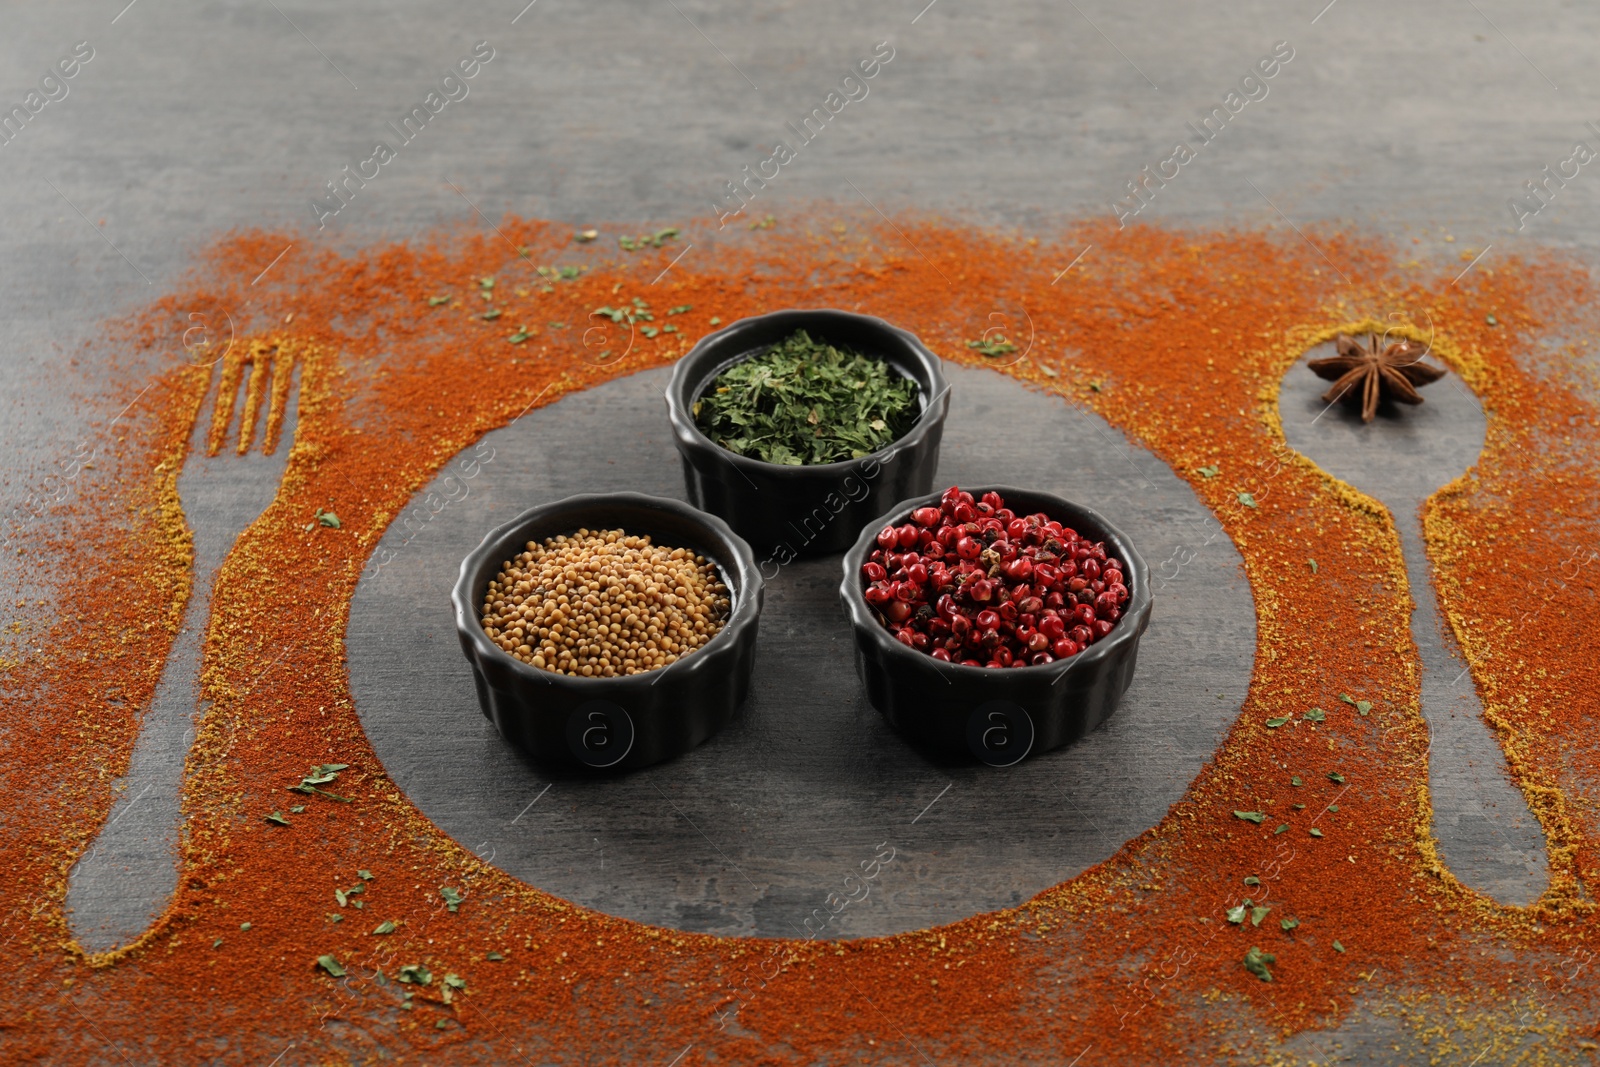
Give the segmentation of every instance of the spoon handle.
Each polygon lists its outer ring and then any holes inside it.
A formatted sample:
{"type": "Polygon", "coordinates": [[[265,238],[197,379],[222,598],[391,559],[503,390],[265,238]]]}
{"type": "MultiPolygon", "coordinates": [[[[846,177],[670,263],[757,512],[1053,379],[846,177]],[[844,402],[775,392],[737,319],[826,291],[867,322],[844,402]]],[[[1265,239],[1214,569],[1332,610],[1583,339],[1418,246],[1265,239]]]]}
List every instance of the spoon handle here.
{"type": "Polygon", "coordinates": [[[1522,810],[1524,802],[1503,767],[1506,759],[1495,732],[1483,718],[1468,664],[1453,633],[1441,616],[1418,508],[1396,517],[1414,607],[1410,629],[1421,660],[1421,707],[1429,729],[1428,770],[1435,811],[1453,812],[1453,817],[1435,817],[1434,830],[1447,862],[1452,854],[1490,857],[1476,885],[1506,903],[1529,904],[1549,882],[1542,831],[1532,816],[1507,819],[1496,815],[1522,810]]]}

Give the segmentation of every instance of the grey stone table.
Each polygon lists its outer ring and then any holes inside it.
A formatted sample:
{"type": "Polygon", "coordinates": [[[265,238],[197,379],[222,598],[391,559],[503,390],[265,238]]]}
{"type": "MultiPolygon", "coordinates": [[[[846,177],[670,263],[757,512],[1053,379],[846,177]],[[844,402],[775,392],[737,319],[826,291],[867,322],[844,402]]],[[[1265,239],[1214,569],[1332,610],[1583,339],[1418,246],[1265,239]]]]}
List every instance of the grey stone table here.
{"type": "MultiPolygon", "coordinates": [[[[802,217],[930,210],[1001,228],[1047,233],[1065,218],[1105,217],[1143,166],[1155,167],[1279,40],[1294,57],[1201,153],[1139,211],[1138,223],[1261,226],[1297,242],[1332,224],[1389,235],[1446,276],[1548,243],[1590,258],[1600,246],[1599,186],[1588,169],[1515,215],[1506,202],[1569,155],[1600,110],[1591,58],[1600,12],[1565,0],[1431,2],[1375,8],[1364,0],[1253,0],[1222,6],[1007,3],[801,4],[500,2],[465,8],[437,0],[333,5],[221,0],[184,5],[69,2],[10,8],[0,18],[0,106],[16,107],[60,59],[93,54],[0,141],[0,510],[12,517],[147,371],[180,359],[179,339],[118,373],[71,358],[102,326],[174,286],[218,232],[257,225],[285,232],[286,256],[415,235],[438,223],[482,225],[508,211],[576,223],[680,224],[712,218],[712,201],[883,40],[895,57],[751,207],[787,226],[802,217]],[[310,203],[479,40],[496,51],[470,88],[320,230],[310,203]]],[[[838,669],[802,679],[835,731],[793,770],[795,787],[849,784],[861,806],[844,820],[845,798],[797,792],[763,809],[740,787],[738,754],[784,738],[762,695],[712,746],[651,776],[652,810],[602,817],[573,781],[550,782],[505,759],[467,704],[431,712],[465,717],[479,741],[473,758],[547,794],[531,809],[481,790],[456,807],[410,782],[429,815],[515,873],[618,911],[718,931],[779,929],[837,867],[951,787],[906,833],[903,895],[839,920],[846,935],[903,927],[1011,900],[1105,855],[1162,809],[1237,702],[1237,689],[1152,743],[1164,772],[1117,769],[1106,740],[1144,714],[1177,723],[1149,668],[1106,733],[1005,779],[950,767],[896,780],[878,773],[907,764],[838,669]],[[996,781],[1013,790],[1004,801],[1082,808],[1104,836],[1066,819],[1010,841],[977,842],[948,824],[985,818],[996,781]],[[650,833],[679,842],[688,874],[640,859],[625,879],[621,865],[650,833]],[[1117,815],[1073,769],[1099,765],[1138,817],[1117,815]],[[685,827],[714,812],[721,837],[706,833],[751,879],[710,873],[726,862],[685,827]]],[[[1452,867],[1474,886],[1539,877],[1521,865],[1473,868],[1470,840],[1531,844],[1517,804],[1448,805],[1466,791],[1436,780],[1440,830],[1452,867]]],[[[775,583],[762,654],[786,637],[823,658],[832,654],[821,600],[830,569],[804,564],[775,583]]],[[[405,693],[371,646],[356,657],[365,707],[403,706],[405,693]]],[[[396,776],[420,756],[401,723],[368,722],[396,776]]],[[[1384,1027],[1358,1015],[1335,1040],[1353,1055],[1388,1055],[1384,1027]]],[[[603,394],[648,414],[653,386],[628,381],[603,394]]],[[[1074,417],[1056,401],[990,393],[990,403],[1046,405],[1063,436],[1074,417]]],[[[1171,476],[1132,449],[1154,509],[1171,476]]],[[[1,556],[0,580],[9,595],[45,595],[1,556]]],[[[516,497],[511,453],[497,454],[499,494],[505,508],[516,497]]],[[[1481,750],[1459,763],[1491,789],[1499,771],[1481,750]]],[[[954,479],[987,458],[952,447],[945,462],[954,479]]],[[[1243,632],[1215,656],[1248,656],[1243,632]]],[[[1150,510],[1143,517],[1155,545],[1162,525],[1150,510]]]]}

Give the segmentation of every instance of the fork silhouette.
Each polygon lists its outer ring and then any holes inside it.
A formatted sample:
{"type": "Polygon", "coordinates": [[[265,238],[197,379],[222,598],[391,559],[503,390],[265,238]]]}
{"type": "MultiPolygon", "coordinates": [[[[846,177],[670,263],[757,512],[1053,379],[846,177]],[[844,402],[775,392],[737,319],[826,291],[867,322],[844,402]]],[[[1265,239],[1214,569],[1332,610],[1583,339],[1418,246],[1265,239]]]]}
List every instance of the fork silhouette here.
{"type": "Polygon", "coordinates": [[[224,354],[196,418],[177,488],[193,541],[193,584],[182,622],[141,725],[127,774],[117,785],[118,796],[92,848],[71,870],[67,898],[68,922],[78,942],[86,951],[97,952],[135,940],[165,909],[177,883],[181,834],[179,801],[185,761],[193,740],[199,707],[199,673],[202,639],[209,617],[215,575],[237,539],[274,499],[286,467],[289,447],[277,447],[286,432],[292,442],[296,419],[298,386],[294,353],[270,341],[255,341],[224,354]]]}

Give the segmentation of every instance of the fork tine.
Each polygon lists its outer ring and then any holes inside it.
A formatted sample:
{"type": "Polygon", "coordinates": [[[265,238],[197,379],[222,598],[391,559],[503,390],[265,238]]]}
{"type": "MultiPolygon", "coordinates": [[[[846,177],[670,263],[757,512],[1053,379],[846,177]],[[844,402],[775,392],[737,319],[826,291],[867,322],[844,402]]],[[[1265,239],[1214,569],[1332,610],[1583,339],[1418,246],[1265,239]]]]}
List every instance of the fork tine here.
{"type": "Polygon", "coordinates": [[[252,346],[251,356],[252,372],[245,386],[244,408],[240,424],[237,454],[246,456],[254,442],[257,423],[262,407],[261,401],[269,389],[274,358],[277,348],[276,344],[260,344],[252,346]]]}
{"type": "Polygon", "coordinates": [[[207,454],[215,457],[226,444],[228,430],[236,406],[244,365],[250,361],[250,355],[244,346],[235,346],[221,359],[221,374],[207,444],[207,454]]]}
{"type": "MultiPolygon", "coordinates": [[[[270,403],[267,415],[263,443],[263,455],[272,455],[278,446],[285,422],[290,419],[291,393],[295,368],[301,362],[296,353],[287,345],[280,345],[275,360],[274,372],[271,384],[270,403]]],[[[304,371],[303,366],[300,373],[303,379],[304,371]]]]}

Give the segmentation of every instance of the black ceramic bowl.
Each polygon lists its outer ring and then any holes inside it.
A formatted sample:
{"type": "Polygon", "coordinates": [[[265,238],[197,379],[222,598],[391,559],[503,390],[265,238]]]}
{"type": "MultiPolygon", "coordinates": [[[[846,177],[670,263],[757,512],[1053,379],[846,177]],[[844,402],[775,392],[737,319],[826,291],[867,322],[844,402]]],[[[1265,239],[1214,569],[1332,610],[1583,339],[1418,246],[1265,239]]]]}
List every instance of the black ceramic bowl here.
{"type": "Polygon", "coordinates": [[[1139,640],[1149,624],[1153,604],[1147,564],[1128,538],[1094,511],[1049,494],[1002,486],[966,487],[976,498],[993,489],[1018,516],[1042,512],[1092,540],[1105,542],[1109,554],[1123,561],[1131,597],[1113,631],[1073,657],[1046,665],[1003,669],[944,663],[900,643],[878,620],[863,596],[862,566],[884,525],[905,523],[914,508],[939,505],[939,493],[905,501],[865,527],[844,559],[841,597],[855,633],[857,667],[871,702],[893,727],[918,744],[944,754],[968,754],[996,766],[1011,765],[1029,754],[1051,750],[1088,734],[1112,714],[1133,677],[1139,640]]]}
{"type": "Polygon", "coordinates": [[[451,596],[459,639],[472,670],[482,711],[505,739],[535,759],[593,768],[637,769],[672,757],[699,745],[727,723],[746,696],[753,664],[763,584],[750,548],[721,521],[677,501],[632,493],[575,496],[531,509],[488,534],[462,564],[451,596]],[[662,669],[624,677],[588,678],[561,675],[519,662],[492,643],[479,624],[484,593],[504,562],[533,542],[582,529],[625,529],[629,534],[650,535],[657,544],[690,549],[714,562],[730,592],[731,610],[723,629],[705,645],[662,669]]]}
{"type": "Polygon", "coordinates": [[[668,412],[685,472],[689,499],[699,507],[723,518],[742,538],[773,553],[768,559],[783,565],[798,555],[840,552],[850,545],[861,526],[902,498],[932,490],[949,392],[939,358],[910,333],[877,318],[838,310],[785,310],[738,321],[700,340],[677,364],[666,394],[668,412]],[[867,457],[829,464],[796,466],[769,463],[731,453],[707,438],[694,423],[693,406],[719,374],[741,360],[758,355],[802,328],[814,338],[884,360],[919,386],[921,415],[909,431],[886,448],[867,457]]]}

